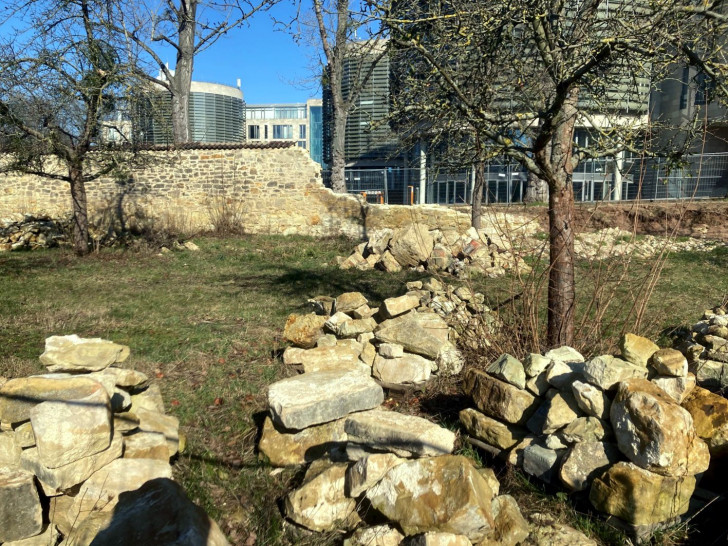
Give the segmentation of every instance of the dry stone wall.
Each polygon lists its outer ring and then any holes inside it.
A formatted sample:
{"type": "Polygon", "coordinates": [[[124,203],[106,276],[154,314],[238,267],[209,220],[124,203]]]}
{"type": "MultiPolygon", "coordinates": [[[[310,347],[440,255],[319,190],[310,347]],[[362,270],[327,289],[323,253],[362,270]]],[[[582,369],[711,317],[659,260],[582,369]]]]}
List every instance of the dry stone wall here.
{"type": "MultiPolygon", "coordinates": [[[[319,165],[312,161],[304,150],[296,147],[243,147],[233,149],[191,149],[150,152],[144,168],[132,170],[124,177],[104,177],[87,184],[88,199],[92,218],[98,223],[119,222],[146,222],[187,232],[198,232],[211,228],[216,215],[231,214],[249,233],[294,234],[317,236],[344,235],[359,238],[367,237],[368,231],[388,227],[398,227],[414,222],[426,224],[432,229],[446,227],[463,231],[469,226],[469,215],[443,207],[428,205],[409,207],[366,204],[356,196],[336,194],[323,186],[319,165]]],[[[42,214],[57,218],[70,215],[71,207],[68,185],[64,182],[53,181],[30,175],[0,174],[0,219],[26,214],[42,214]]]]}

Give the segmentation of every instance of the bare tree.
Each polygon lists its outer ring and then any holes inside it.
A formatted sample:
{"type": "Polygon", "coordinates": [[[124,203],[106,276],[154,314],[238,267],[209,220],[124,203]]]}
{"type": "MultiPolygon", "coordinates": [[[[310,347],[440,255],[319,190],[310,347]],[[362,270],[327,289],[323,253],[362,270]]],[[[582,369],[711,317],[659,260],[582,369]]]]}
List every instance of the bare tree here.
{"type": "Polygon", "coordinates": [[[87,206],[86,184],[127,164],[132,155],[129,149],[121,150],[100,138],[105,119],[130,92],[134,85],[131,67],[121,62],[110,26],[111,14],[106,3],[94,0],[68,0],[64,2],[38,1],[21,1],[8,5],[11,15],[2,25],[7,37],[0,46],[0,149],[3,154],[2,171],[35,175],[69,184],[73,215],[73,245],[77,254],[83,255],[89,252],[89,226],[87,206]]]}
{"type": "Polygon", "coordinates": [[[151,0],[140,0],[131,5],[120,0],[114,8],[116,19],[113,29],[127,41],[127,52],[131,57],[147,61],[146,66],[142,63],[136,63],[138,75],[152,84],[159,86],[169,92],[171,98],[172,126],[172,136],[175,143],[189,142],[189,98],[195,57],[202,51],[211,46],[233,28],[238,27],[255,13],[269,8],[280,0],[165,0],[158,2],[151,0]],[[170,69],[159,51],[159,45],[171,47],[175,52],[176,60],[174,69],[170,69]],[[158,72],[157,76],[150,73],[151,66],[158,72]]]}
{"type": "Polygon", "coordinates": [[[370,19],[364,13],[352,11],[348,0],[312,0],[316,23],[317,32],[324,58],[324,83],[330,95],[333,122],[330,128],[331,164],[331,185],[335,192],[346,192],[345,171],[346,160],[345,153],[346,126],[350,114],[357,105],[363,89],[367,86],[378,63],[387,53],[387,42],[377,38],[377,32],[372,30],[370,19]],[[368,39],[360,40],[362,34],[368,39]]]}
{"type": "Polygon", "coordinates": [[[411,77],[403,87],[409,96],[401,101],[416,119],[446,118],[449,126],[471,132],[491,154],[518,160],[531,175],[546,182],[549,189],[549,222],[548,345],[555,346],[573,343],[575,303],[573,171],[581,160],[614,156],[624,151],[675,157],[685,150],[689,139],[681,139],[680,147],[656,148],[664,142],[649,135],[660,128],[654,121],[648,126],[648,95],[659,80],[669,77],[677,62],[697,66],[722,94],[725,90],[724,36],[726,32],[723,0],[695,3],[678,0],[636,1],[620,0],[536,0],[527,2],[451,0],[445,2],[421,0],[370,0],[369,4],[389,31],[390,41],[412,61],[411,77]],[[590,133],[589,146],[574,142],[577,127],[590,133]]]}

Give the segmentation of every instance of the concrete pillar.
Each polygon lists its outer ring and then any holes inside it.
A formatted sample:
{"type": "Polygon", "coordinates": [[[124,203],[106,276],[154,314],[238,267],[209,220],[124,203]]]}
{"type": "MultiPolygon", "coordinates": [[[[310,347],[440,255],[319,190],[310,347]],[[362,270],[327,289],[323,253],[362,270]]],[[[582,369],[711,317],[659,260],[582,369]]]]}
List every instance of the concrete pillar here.
{"type": "Polygon", "coordinates": [[[614,174],[614,184],[613,201],[621,201],[622,197],[622,184],[623,180],[622,176],[622,172],[624,165],[624,151],[620,151],[617,155],[615,159],[616,162],[614,174]]]}
{"type": "Polygon", "coordinates": [[[419,170],[420,168],[419,177],[419,204],[426,204],[427,169],[426,164],[426,153],[425,146],[424,142],[420,141],[419,146],[419,170]]]}

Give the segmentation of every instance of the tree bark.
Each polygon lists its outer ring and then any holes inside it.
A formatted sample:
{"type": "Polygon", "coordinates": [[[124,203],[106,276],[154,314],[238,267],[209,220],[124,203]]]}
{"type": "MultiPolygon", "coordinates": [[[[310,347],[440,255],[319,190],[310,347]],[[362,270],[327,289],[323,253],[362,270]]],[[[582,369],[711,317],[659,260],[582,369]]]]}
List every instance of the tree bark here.
{"type": "Polygon", "coordinates": [[[69,168],[69,174],[73,216],[72,220],[73,224],[73,231],[72,235],[74,252],[79,256],[83,256],[89,254],[89,227],[88,222],[87,199],[82,167],[79,165],[71,165],[69,168]]]}
{"type": "Polygon", "coordinates": [[[345,173],[346,158],[345,157],[345,135],[347,116],[341,109],[335,107],[334,116],[334,120],[332,136],[332,152],[331,181],[332,191],[339,193],[345,193],[347,190],[346,186],[345,173]]]}
{"type": "Polygon", "coordinates": [[[549,190],[548,189],[548,183],[533,173],[529,172],[526,190],[523,201],[526,203],[536,203],[540,202],[544,203],[548,201],[549,190]]]}
{"type": "Polygon", "coordinates": [[[171,82],[172,104],[172,125],[174,143],[185,143],[190,141],[189,122],[189,101],[194,61],[196,26],[196,12],[198,0],[182,0],[179,5],[178,26],[178,45],[174,75],[171,82]]]}
{"type": "Polygon", "coordinates": [[[475,166],[475,176],[472,196],[471,215],[471,225],[476,229],[481,229],[481,224],[482,208],[483,194],[485,182],[485,163],[482,161],[478,161],[475,166]]]}

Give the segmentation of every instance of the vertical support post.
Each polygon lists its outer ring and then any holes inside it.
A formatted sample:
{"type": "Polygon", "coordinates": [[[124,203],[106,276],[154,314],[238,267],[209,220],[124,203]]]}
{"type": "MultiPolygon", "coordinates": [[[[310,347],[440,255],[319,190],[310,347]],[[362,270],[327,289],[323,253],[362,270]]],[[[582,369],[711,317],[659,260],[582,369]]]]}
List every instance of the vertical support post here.
{"type": "Polygon", "coordinates": [[[425,204],[426,200],[425,195],[427,183],[426,156],[425,145],[423,141],[420,141],[419,146],[419,166],[420,170],[419,177],[419,204],[425,204]]]}
{"type": "Polygon", "coordinates": [[[385,167],[383,170],[384,190],[384,198],[385,204],[389,204],[388,201],[388,185],[387,170],[385,167]]]}

